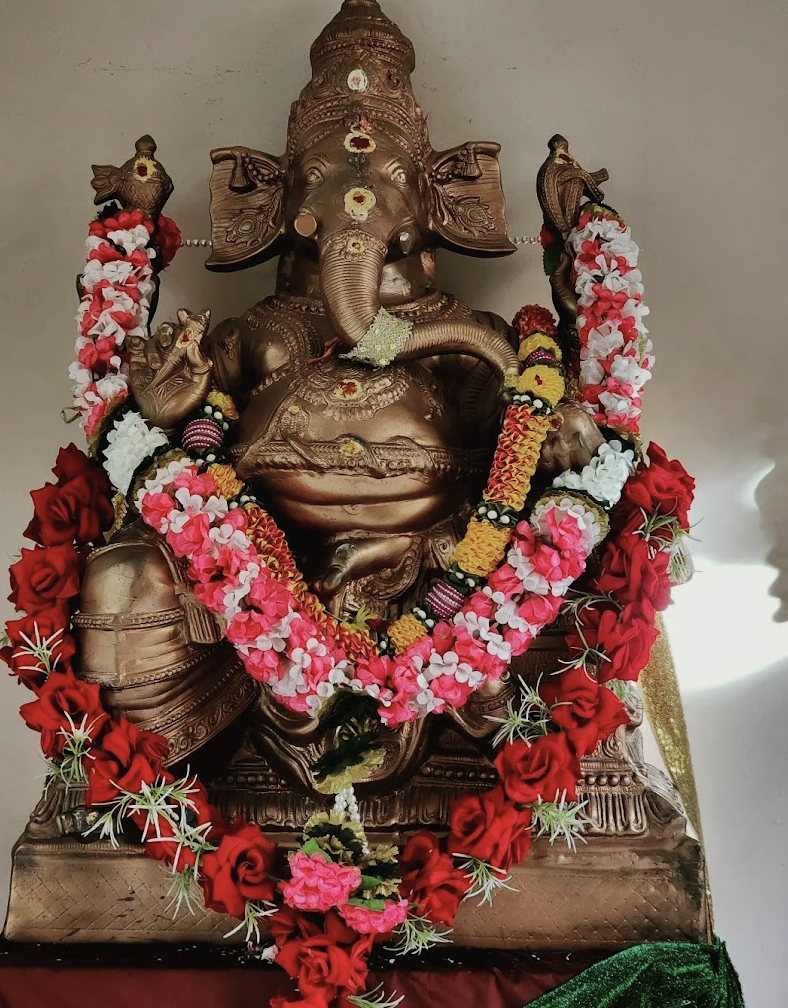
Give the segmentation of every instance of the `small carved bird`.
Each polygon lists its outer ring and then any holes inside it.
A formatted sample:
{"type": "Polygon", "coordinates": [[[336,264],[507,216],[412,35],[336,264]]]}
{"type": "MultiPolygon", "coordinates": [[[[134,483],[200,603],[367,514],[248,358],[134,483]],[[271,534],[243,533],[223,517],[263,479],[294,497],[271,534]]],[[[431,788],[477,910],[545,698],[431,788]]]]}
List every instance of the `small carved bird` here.
{"type": "Polygon", "coordinates": [[[144,210],[155,222],[173,190],[173,182],[160,162],[155,159],[156,143],[150,135],[144,135],[137,140],[135,146],[136,154],[119,168],[112,165],[92,165],[94,174],[91,184],[96,191],[94,202],[98,205],[116,197],[125,210],[137,209],[144,210]]]}
{"type": "Polygon", "coordinates": [[[594,172],[587,172],[569,152],[568,140],[556,133],[548,142],[549,154],[539,170],[537,178],[537,195],[546,221],[554,227],[565,239],[576,223],[580,204],[584,195],[600,202],[605,196],[599,185],[610,177],[604,168],[594,172]]]}

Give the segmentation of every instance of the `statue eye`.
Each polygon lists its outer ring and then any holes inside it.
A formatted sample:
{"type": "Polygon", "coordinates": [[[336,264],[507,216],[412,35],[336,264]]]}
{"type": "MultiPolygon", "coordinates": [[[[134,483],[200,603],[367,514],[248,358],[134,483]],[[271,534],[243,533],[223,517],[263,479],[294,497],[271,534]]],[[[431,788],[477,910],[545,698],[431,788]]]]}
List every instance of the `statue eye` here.
{"type": "Polygon", "coordinates": [[[391,173],[392,180],[398,185],[405,186],[408,184],[408,175],[406,169],[400,166],[393,169],[391,173]]]}
{"type": "Polygon", "coordinates": [[[323,180],[323,173],[316,167],[312,166],[312,167],[307,168],[304,174],[304,182],[307,187],[313,187],[319,185],[323,180]]]}

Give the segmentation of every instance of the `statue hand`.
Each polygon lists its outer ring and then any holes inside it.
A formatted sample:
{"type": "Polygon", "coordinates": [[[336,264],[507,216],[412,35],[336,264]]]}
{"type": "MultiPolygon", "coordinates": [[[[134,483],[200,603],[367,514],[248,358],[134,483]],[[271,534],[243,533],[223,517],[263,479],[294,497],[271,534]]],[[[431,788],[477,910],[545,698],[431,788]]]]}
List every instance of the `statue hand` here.
{"type": "Polygon", "coordinates": [[[169,432],[203,403],[210,388],[212,361],[202,353],[200,344],[209,324],[210,312],[193,315],[182,309],[178,313],[178,326],[167,323],[160,325],[150,339],[135,337],[128,340],[130,356],[130,384],[140,411],[146,420],[169,432]]]}
{"type": "Polygon", "coordinates": [[[561,321],[567,328],[575,328],[578,312],[578,301],[572,276],[572,260],[568,253],[564,251],[560,255],[557,267],[551,275],[550,280],[554,305],[561,321]]]}
{"type": "Polygon", "coordinates": [[[562,419],[561,426],[555,431],[550,433],[543,444],[539,468],[551,475],[557,475],[569,468],[580,469],[587,465],[604,440],[592,418],[576,402],[568,401],[558,405],[557,411],[562,419]]]}

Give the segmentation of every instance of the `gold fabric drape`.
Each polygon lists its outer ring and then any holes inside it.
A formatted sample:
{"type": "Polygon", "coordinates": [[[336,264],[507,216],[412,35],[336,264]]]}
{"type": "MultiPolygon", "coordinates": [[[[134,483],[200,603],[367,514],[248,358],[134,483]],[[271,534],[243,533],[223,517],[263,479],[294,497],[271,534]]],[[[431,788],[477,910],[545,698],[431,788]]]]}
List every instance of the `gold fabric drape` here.
{"type": "Polygon", "coordinates": [[[659,636],[653,647],[649,663],[639,679],[646,716],[652,728],[664,763],[684,803],[688,817],[702,839],[702,828],[686,723],[680,692],[667,634],[662,616],[657,614],[659,636]]]}

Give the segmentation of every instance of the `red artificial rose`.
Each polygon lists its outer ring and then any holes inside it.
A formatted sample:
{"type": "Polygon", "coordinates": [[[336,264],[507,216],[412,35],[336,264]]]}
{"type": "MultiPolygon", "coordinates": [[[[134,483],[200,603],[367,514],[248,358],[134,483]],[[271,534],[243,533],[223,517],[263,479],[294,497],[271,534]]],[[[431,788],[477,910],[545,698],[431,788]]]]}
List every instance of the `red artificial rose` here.
{"type": "MultiPolygon", "coordinates": [[[[300,940],[322,933],[320,927],[297,910],[286,905],[283,905],[267,919],[269,932],[274,943],[281,948],[294,937],[300,940]]],[[[347,927],[348,941],[352,942],[356,938],[355,933],[347,927]]]]}
{"type": "MultiPolygon", "coordinates": [[[[147,812],[137,812],[130,817],[144,835],[146,853],[155,860],[163,862],[177,871],[194,866],[196,858],[194,851],[179,844],[175,838],[172,824],[167,819],[159,817],[156,825],[147,825],[147,812]]],[[[228,828],[220,811],[210,803],[207,791],[201,783],[195,782],[189,790],[188,822],[193,827],[199,827],[211,824],[211,829],[202,834],[208,842],[218,842],[219,835],[228,828]]]]}
{"type": "Polygon", "coordinates": [[[663,450],[653,442],[648,447],[649,465],[640,469],[624,486],[620,501],[613,513],[613,526],[620,527],[621,521],[626,522],[636,512],[642,519],[642,512],[649,516],[658,511],[662,515],[675,515],[682,528],[688,529],[688,512],[694,496],[695,481],[677,460],[668,460],[663,450]]]}
{"type": "Polygon", "coordinates": [[[565,792],[567,800],[576,801],[576,785],[580,775],[579,760],[570,747],[564,731],[540,737],[530,744],[520,740],[505,744],[495,761],[495,766],[502,779],[502,784],[508,798],[515,802],[531,804],[539,799],[552,801],[565,792]]]}
{"type": "Polygon", "coordinates": [[[94,751],[86,799],[86,805],[94,805],[110,801],[117,797],[119,788],[135,794],[140,792],[143,784],[152,784],[160,777],[164,776],[171,780],[164,772],[164,761],[168,753],[168,744],[165,738],[153,732],[140,730],[131,722],[123,718],[111,725],[101,740],[101,746],[94,751]]]}
{"type": "Polygon", "coordinates": [[[320,1004],[320,998],[324,998],[327,1005],[336,999],[363,992],[368,972],[367,960],[372,944],[371,935],[360,938],[340,920],[335,911],[330,911],[325,918],[325,931],[318,931],[308,937],[294,937],[281,946],[275,960],[292,978],[296,978],[299,992],[308,1004],[320,1004]]]}
{"type": "Polygon", "coordinates": [[[652,648],[659,634],[653,618],[644,617],[639,606],[633,603],[626,606],[614,624],[601,627],[598,633],[598,646],[608,659],[599,665],[599,679],[602,684],[616,678],[635,682],[649,661],[652,648]]]}
{"type": "MultiPolygon", "coordinates": [[[[297,995],[295,1000],[285,996],[281,996],[271,999],[270,1004],[270,1008],[329,1008],[328,1002],[323,994],[316,994],[306,999],[297,995]]],[[[349,1005],[351,1003],[345,1002],[349,1005]]]]}
{"type": "Polygon", "coordinates": [[[168,217],[160,214],[152,242],[159,248],[162,261],[162,269],[166,268],[172,261],[182,242],[182,235],[175,221],[168,217]]]}
{"type": "Polygon", "coordinates": [[[670,555],[663,551],[654,552],[653,545],[635,533],[624,533],[607,544],[600,563],[600,571],[590,586],[599,592],[610,594],[620,603],[639,603],[645,599],[658,611],[662,611],[670,604],[672,581],[669,571],[670,555]]]}
{"type": "Polygon", "coordinates": [[[459,853],[474,857],[504,870],[523,861],[527,855],[531,845],[531,809],[519,810],[508,800],[502,786],[485,792],[465,794],[451,803],[449,815],[450,835],[448,841],[448,849],[451,854],[459,853]]]}
{"type": "Polygon", "coordinates": [[[205,898],[205,905],[210,909],[243,919],[247,900],[273,901],[277,885],[270,874],[273,869],[277,845],[266,838],[256,824],[248,824],[238,817],[231,825],[220,841],[217,850],[205,854],[202,860],[200,882],[205,898]]]}
{"type": "Polygon", "coordinates": [[[461,870],[455,867],[450,855],[441,851],[438,838],[428,830],[420,830],[408,841],[401,855],[402,875],[400,894],[416,906],[416,915],[427,918],[434,924],[452,925],[459,906],[470,885],[470,880],[461,870]]]}
{"type": "Polygon", "coordinates": [[[539,238],[540,244],[543,249],[546,249],[558,240],[558,236],[554,230],[546,224],[543,223],[540,230],[539,238]]]}
{"type": "Polygon", "coordinates": [[[76,478],[84,475],[90,479],[99,477],[96,464],[82,451],[72,443],[59,450],[52,472],[56,478],[59,485],[63,485],[76,478]]]}
{"type": "Polygon", "coordinates": [[[34,506],[34,516],[24,533],[26,537],[45,546],[55,546],[75,541],[79,547],[95,542],[103,530],[111,524],[114,512],[110,499],[111,491],[109,481],[102,467],[83,456],[84,464],[76,456],[77,449],[71,444],[68,449],[61,449],[54,472],[62,474],[57,485],[48,483],[43,487],[31,493],[34,506]],[[59,465],[62,458],[64,465],[59,465]]]}
{"type": "Polygon", "coordinates": [[[71,661],[75,653],[75,640],[68,632],[70,617],[66,603],[58,604],[33,616],[26,616],[9,622],[5,629],[10,643],[0,650],[0,658],[8,664],[12,674],[17,676],[19,682],[38,693],[46,680],[48,671],[71,672],[71,661]],[[44,662],[29,653],[31,647],[37,646],[39,642],[50,649],[50,655],[47,668],[44,662]]]}
{"type": "Polygon", "coordinates": [[[63,732],[72,732],[75,727],[81,728],[88,733],[93,741],[97,740],[110,720],[101,703],[99,686],[79,680],[70,672],[51,672],[39,692],[37,699],[21,706],[20,713],[28,726],[41,733],[41,748],[46,757],[53,757],[60,753],[66,740],[63,732]]]}
{"type": "Polygon", "coordinates": [[[583,668],[569,668],[540,687],[540,696],[551,708],[551,717],[565,730],[569,743],[579,757],[589,754],[594,751],[598,742],[612,734],[618,726],[628,724],[630,719],[622,702],[611,690],[603,686],[583,668]]]}
{"type": "Polygon", "coordinates": [[[51,608],[57,602],[72,599],[79,593],[80,581],[80,558],[72,544],[64,545],[21,550],[21,559],[10,567],[9,576],[12,591],[8,598],[18,610],[33,615],[51,608]]]}
{"type": "Polygon", "coordinates": [[[640,673],[648,663],[652,646],[658,635],[654,622],[654,608],[647,599],[643,604],[630,603],[621,610],[600,603],[582,609],[581,620],[582,637],[577,631],[569,634],[566,639],[568,650],[583,651],[588,646],[605,656],[597,662],[597,672],[599,683],[605,683],[617,679],[636,681],[640,673]]]}

